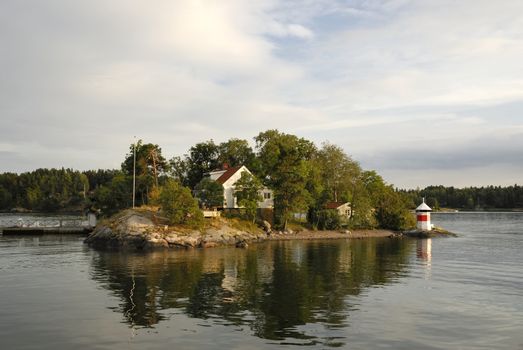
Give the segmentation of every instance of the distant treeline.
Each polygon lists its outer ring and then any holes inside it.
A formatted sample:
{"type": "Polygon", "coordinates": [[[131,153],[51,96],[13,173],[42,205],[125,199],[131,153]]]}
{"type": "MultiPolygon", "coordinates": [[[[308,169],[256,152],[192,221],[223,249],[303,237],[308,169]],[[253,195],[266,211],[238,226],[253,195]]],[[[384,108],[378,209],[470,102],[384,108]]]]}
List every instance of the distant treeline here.
{"type": "Polygon", "coordinates": [[[11,173],[0,174],[0,210],[5,211],[17,208],[46,212],[54,212],[62,210],[81,211],[90,206],[95,199],[96,190],[102,186],[110,183],[122,171],[114,170],[77,171],[63,168],[61,169],[38,169],[34,171],[19,174],[11,173]]]}
{"type": "Polygon", "coordinates": [[[415,207],[419,202],[420,198],[425,197],[428,205],[437,210],[441,208],[449,208],[473,210],[508,209],[523,208],[523,187],[517,185],[505,187],[497,186],[459,188],[440,186],[429,186],[424,189],[408,190],[401,190],[411,200],[411,207],[415,207]]]}

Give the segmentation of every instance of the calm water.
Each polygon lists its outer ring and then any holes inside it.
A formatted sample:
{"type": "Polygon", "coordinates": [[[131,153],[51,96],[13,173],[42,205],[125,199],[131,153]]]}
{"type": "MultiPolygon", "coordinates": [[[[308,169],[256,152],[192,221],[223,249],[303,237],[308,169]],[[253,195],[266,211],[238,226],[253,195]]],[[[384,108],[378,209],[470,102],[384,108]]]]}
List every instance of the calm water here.
{"type": "Polygon", "coordinates": [[[282,347],[369,349],[523,349],[523,213],[502,214],[462,213],[433,215],[434,223],[459,233],[459,239],[393,240],[388,239],[311,242],[275,242],[253,245],[246,249],[227,248],[130,254],[94,251],[83,245],[81,236],[0,237],[0,349],[268,349],[282,347]]]}

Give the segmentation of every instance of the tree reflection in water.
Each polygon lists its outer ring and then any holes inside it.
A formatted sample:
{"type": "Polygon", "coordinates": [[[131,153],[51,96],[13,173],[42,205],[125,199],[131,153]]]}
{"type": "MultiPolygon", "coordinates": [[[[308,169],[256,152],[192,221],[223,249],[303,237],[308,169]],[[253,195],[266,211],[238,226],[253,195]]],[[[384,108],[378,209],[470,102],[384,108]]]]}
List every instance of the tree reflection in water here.
{"type": "Polygon", "coordinates": [[[392,283],[406,273],[410,253],[415,243],[409,240],[381,239],[347,241],[302,241],[268,242],[242,249],[228,247],[196,250],[159,251],[139,254],[103,251],[93,255],[93,278],[122,301],[117,311],[124,315],[124,320],[132,326],[150,327],[170,317],[173,313],[182,312],[191,317],[212,320],[217,323],[231,325],[248,325],[255,336],[287,343],[312,344],[319,342],[332,346],[344,345],[339,339],[319,339],[300,326],[315,324],[331,330],[347,326],[351,310],[358,307],[351,302],[350,296],[357,296],[366,288],[376,285],[392,283]]]}

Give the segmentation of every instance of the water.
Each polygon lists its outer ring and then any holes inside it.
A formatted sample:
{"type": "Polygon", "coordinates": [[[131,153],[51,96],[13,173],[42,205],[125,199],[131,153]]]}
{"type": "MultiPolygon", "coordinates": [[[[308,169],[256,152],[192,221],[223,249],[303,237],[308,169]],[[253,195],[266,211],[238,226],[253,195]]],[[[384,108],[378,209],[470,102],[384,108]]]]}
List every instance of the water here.
{"type": "Polygon", "coordinates": [[[523,244],[523,213],[433,214],[433,223],[461,234],[458,238],[423,240],[372,239],[348,241],[274,242],[252,245],[247,249],[217,248],[132,254],[95,251],[82,244],[83,237],[73,235],[32,237],[0,236],[0,345],[2,349],[219,349],[223,348],[262,349],[307,347],[322,349],[333,347],[355,349],[523,349],[523,277],[521,260],[523,244]]]}

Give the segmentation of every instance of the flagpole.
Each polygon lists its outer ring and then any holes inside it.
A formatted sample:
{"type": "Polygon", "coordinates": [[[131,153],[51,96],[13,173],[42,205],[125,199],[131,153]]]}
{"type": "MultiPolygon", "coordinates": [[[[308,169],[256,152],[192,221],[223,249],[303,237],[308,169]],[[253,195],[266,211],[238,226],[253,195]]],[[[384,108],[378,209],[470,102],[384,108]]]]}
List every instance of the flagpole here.
{"type": "Polygon", "coordinates": [[[132,200],[132,204],[133,210],[135,207],[135,197],[136,179],[136,136],[134,136],[133,151],[133,187],[132,200]]]}

